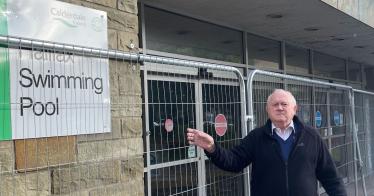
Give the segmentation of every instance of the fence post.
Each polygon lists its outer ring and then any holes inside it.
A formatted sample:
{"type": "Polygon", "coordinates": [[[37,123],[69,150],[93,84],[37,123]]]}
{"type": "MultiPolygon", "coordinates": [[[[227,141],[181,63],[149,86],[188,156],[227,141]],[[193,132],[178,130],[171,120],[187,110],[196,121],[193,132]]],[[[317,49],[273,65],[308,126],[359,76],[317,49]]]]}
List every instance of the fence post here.
{"type": "Polygon", "coordinates": [[[352,91],[350,89],[349,96],[351,111],[351,117],[352,125],[351,123],[353,135],[353,144],[354,162],[354,178],[355,192],[355,196],[358,196],[358,187],[357,170],[357,149],[356,143],[358,143],[356,136],[355,124],[354,111],[354,100],[352,91]]]}

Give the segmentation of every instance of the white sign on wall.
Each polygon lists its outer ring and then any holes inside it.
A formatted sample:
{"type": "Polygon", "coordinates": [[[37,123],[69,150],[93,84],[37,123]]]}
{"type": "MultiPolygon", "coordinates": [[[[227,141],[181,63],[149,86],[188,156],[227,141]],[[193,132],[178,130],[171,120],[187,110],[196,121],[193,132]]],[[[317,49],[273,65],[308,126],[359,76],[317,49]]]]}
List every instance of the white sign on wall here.
{"type": "Polygon", "coordinates": [[[97,10],[58,1],[50,0],[0,0],[6,2],[6,11],[0,17],[7,17],[7,26],[1,26],[3,34],[14,36],[48,41],[61,43],[106,49],[108,48],[107,23],[107,13],[103,11],[97,10]]]}
{"type": "Polygon", "coordinates": [[[9,49],[10,81],[10,95],[11,105],[11,113],[12,139],[18,139],[59,136],[101,133],[110,132],[110,103],[109,72],[108,59],[104,59],[65,54],[15,49],[9,49]]]}

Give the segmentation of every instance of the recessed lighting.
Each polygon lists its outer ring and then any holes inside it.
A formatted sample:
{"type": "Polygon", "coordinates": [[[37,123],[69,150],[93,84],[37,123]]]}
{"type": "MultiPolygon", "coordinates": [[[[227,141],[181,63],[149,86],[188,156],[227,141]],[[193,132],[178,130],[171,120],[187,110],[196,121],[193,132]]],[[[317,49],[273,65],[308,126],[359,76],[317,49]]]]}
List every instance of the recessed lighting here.
{"type": "Polygon", "coordinates": [[[308,31],[316,31],[320,29],[316,27],[311,27],[313,28],[306,28],[303,30],[308,31]]]}
{"type": "Polygon", "coordinates": [[[191,33],[191,31],[185,30],[182,30],[175,32],[180,35],[185,35],[191,33]]]}
{"type": "Polygon", "coordinates": [[[334,38],[331,40],[336,41],[342,41],[346,39],[342,38],[334,38]]]}
{"type": "Polygon", "coordinates": [[[261,48],[257,50],[262,52],[264,51],[267,51],[267,49],[265,48],[261,48]]]}
{"type": "Polygon", "coordinates": [[[281,18],[284,16],[280,14],[271,14],[266,16],[269,18],[276,19],[281,18]]]}
{"type": "Polygon", "coordinates": [[[364,46],[355,46],[354,48],[364,49],[366,47],[364,46]]]}
{"type": "Polygon", "coordinates": [[[236,42],[232,40],[226,40],[221,43],[227,44],[230,44],[236,42]]]}

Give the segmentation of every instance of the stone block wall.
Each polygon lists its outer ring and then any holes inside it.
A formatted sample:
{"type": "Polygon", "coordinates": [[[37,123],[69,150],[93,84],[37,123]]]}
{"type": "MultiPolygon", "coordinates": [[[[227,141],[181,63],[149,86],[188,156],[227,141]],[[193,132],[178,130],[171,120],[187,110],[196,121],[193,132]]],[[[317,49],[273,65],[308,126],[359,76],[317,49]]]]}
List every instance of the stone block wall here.
{"type": "Polygon", "coordinates": [[[372,27],[374,27],[374,1],[370,0],[320,0],[343,12],[359,20],[372,27]]]}
{"type": "MultiPolygon", "coordinates": [[[[136,69],[132,69],[134,62],[109,59],[111,98],[111,133],[31,139],[11,141],[0,141],[0,162],[1,176],[0,189],[1,195],[75,195],[130,195],[144,195],[143,170],[142,107],[142,97],[140,70],[140,65],[135,63],[136,69]]],[[[132,39],[137,52],[139,48],[138,33],[138,9],[136,0],[59,0],[64,2],[95,9],[106,11],[108,18],[108,49],[130,52],[129,46],[132,39]]]]}

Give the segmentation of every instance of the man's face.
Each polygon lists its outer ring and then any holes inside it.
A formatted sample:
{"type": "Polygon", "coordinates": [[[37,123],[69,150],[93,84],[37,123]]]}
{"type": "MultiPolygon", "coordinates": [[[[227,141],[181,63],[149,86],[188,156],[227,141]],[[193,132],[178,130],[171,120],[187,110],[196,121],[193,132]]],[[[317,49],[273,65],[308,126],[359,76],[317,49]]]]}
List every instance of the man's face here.
{"type": "Polygon", "coordinates": [[[296,112],[297,108],[297,106],[292,103],[292,98],[290,94],[289,93],[280,91],[281,92],[276,92],[271,95],[268,106],[266,108],[267,111],[270,119],[274,124],[279,123],[284,123],[289,124],[291,121],[296,112]]]}

